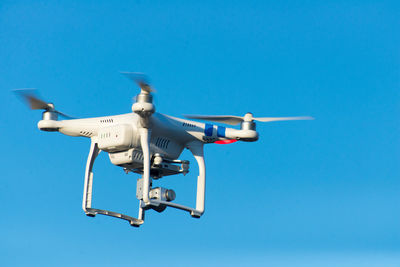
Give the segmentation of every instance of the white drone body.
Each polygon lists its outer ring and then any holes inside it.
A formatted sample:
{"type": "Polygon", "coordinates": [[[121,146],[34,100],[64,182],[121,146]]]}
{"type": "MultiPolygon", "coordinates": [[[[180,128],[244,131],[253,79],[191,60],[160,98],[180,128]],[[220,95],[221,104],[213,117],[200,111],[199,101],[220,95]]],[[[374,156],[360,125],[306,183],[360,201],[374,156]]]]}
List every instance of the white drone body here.
{"type": "Polygon", "coordinates": [[[152,102],[151,87],[142,74],[130,73],[124,73],[139,85],[141,91],[132,107],[132,113],[103,117],[80,119],[58,120],[58,115],[69,117],[54,109],[54,105],[43,101],[34,96],[30,91],[24,90],[17,91],[29,102],[32,109],[44,109],[42,119],[38,123],[38,129],[45,131],[57,131],[66,135],[91,138],[91,145],[86,167],[82,208],[86,214],[93,217],[98,214],[111,216],[129,221],[131,225],[137,227],[144,223],[144,212],[151,209],[161,212],[168,206],[189,212],[192,217],[200,218],[205,209],[205,195],[206,173],[203,148],[204,144],[213,143],[227,144],[237,141],[257,142],[259,135],[255,128],[255,120],[264,122],[288,120],[296,120],[313,119],[308,117],[254,118],[250,112],[243,117],[231,116],[202,116],[194,115],[185,117],[218,122],[232,125],[241,124],[240,129],[236,129],[177,118],[155,112],[155,108],[152,102]],[[139,201],[139,212],[137,218],[114,212],[100,209],[92,208],[93,170],[94,161],[101,151],[107,152],[112,163],[123,168],[126,173],[131,172],[138,173],[142,176],[137,182],[136,196],[139,201]],[[173,190],[159,187],[153,187],[153,181],[169,175],[186,174],[189,170],[189,161],[178,159],[185,148],[189,149],[197,162],[199,171],[197,182],[196,207],[190,207],[173,202],[176,194],[173,190]]]}

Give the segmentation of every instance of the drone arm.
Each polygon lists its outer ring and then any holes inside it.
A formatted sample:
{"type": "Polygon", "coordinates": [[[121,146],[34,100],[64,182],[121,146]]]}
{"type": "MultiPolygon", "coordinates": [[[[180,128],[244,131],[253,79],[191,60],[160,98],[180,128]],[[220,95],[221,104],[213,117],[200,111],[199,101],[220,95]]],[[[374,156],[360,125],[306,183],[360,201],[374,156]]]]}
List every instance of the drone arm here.
{"type": "Polygon", "coordinates": [[[257,141],[259,137],[258,132],[254,130],[239,130],[230,128],[226,128],[226,130],[225,134],[226,138],[231,139],[239,140],[244,141],[257,141]]]}
{"type": "Polygon", "coordinates": [[[199,174],[197,182],[197,187],[196,206],[196,210],[191,212],[191,215],[195,217],[199,217],[204,213],[205,207],[205,199],[206,171],[205,167],[203,143],[201,142],[191,142],[188,146],[189,149],[192,153],[198,164],[199,170],[199,174]]]}
{"type": "Polygon", "coordinates": [[[38,123],[38,129],[45,131],[53,131],[51,132],[57,131],[63,134],[70,136],[79,136],[88,137],[95,136],[100,126],[99,123],[99,118],[89,118],[85,119],[79,119],[63,120],[59,121],[55,120],[40,120],[38,123]]]}

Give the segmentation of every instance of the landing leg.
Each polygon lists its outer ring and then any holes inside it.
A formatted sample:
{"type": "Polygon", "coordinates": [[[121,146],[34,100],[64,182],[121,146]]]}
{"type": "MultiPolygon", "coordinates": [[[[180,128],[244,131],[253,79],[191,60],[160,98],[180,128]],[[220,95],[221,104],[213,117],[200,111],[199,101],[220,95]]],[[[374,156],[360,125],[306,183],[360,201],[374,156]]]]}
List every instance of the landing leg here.
{"type": "Polygon", "coordinates": [[[126,220],[130,222],[131,226],[139,227],[140,225],[144,223],[144,210],[139,206],[139,214],[138,219],[122,214],[106,210],[91,208],[92,200],[93,178],[93,173],[92,171],[95,159],[99,155],[100,151],[97,144],[95,139],[92,139],[90,150],[86,166],[85,177],[84,189],[82,207],[86,214],[91,217],[95,217],[97,214],[101,214],[118,218],[126,220]]]}

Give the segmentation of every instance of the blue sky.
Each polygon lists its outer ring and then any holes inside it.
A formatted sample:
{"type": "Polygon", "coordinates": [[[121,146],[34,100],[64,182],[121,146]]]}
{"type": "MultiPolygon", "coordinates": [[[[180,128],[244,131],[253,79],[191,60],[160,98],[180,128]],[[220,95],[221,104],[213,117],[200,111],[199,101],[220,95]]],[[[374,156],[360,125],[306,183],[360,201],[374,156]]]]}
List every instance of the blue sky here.
{"type": "MultiPolygon", "coordinates": [[[[0,1],[0,109],[3,144],[0,198],[3,214],[0,219],[0,253],[3,266],[138,266],[143,265],[196,266],[400,266],[399,159],[400,145],[398,115],[400,111],[400,5],[395,1],[220,1],[93,1],[4,1],[0,1]],[[90,140],[39,131],[36,125],[41,116],[39,111],[29,111],[10,91],[16,88],[38,88],[44,99],[54,102],[58,109],[73,116],[88,117],[130,112],[132,98],[139,90],[119,71],[137,71],[147,73],[157,91],[155,102],[157,111],[175,116],[186,114],[223,114],[242,115],[250,111],[256,116],[312,115],[316,121],[257,124],[261,139],[255,143],[237,143],[225,146],[211,145],[206,146],[207,181],[206,212],[200,220],[193,219],[185,213],[170,209],[161,214],[149,212],[141,229],[131,228],[128,223],[104,216],[89,219],[81,210],[84,170],[90,140]]],[[[135,215],[137,211],[135,174],[126,175],[102,154],[95,166],[94,206],[135,215]]],[[[194,205],[196,175],[194,170],[187,176],[166,177],[160,184],[175,189],[178,201],[194,205]]],[[[181,157],[195,164],[189,153],[185,152],[181,157]]]]}

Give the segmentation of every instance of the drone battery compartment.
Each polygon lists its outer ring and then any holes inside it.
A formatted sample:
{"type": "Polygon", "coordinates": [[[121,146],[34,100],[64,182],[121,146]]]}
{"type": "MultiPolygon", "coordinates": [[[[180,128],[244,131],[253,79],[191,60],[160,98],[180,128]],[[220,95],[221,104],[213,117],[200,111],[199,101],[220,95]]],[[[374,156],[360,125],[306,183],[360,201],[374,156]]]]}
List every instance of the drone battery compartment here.
{"type": "Polygon", "coordinates": [[[143,156],[142,152],[137,150],[137,149],[132,148],[128,150],[120,152],[109,153],[109,157],[112,164],[117,165],[129,164],[135,162],[141,165],[143,160],[143,156]]]}
{"type": "Polygon", "coordinates": [[[133,139],[133,133],[132,126],[128,124],[121,124],[113,126],[106,127],[99,129],[98,134],[98,147],[102,150],[108,152],[113,152],[127,150],[132,147],[133,139]]]}

